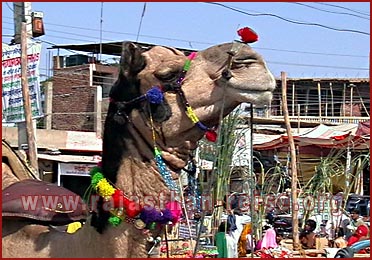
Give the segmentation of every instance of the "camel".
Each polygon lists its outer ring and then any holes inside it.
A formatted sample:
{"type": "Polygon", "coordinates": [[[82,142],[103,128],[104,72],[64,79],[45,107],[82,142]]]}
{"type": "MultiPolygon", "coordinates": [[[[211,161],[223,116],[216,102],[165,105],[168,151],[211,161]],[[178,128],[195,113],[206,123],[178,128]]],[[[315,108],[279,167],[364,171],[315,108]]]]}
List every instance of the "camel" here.
{"type": "MultiPolygon", "coordinates": [[[[173,180],[177,178],[177,173],[187,164],[191,154],[206,131],[218,125],[222,112],[225,117],[242,102],[249,102],[258,106],[269,104],[276,83],[263,58],[248,45],[241,42],[225,43],[213,46],[188,56],[173,47],[155,46],[149,49],[142,49],[132,42],[124,42],[122,51],[119,76],[110,93],[111,100],[104,126],[102,158],[101,168],[105,178],[128,196],[135,196],[140,203],[150,196],[159,209],[162,201],[170,201],[177,198],[177,192],[172,192],[169,185],[172,181],[163,177],[154,159],[154,144],[161,152],[161,157],[168,172],[173,180]],[[146,98],[150,90],[155,87],[162,91],[163,101],[150,103],[146,98]],[[189,118],[188,113],[195,116],[189,118]],[[187,111],[187,107],[193,112],[187,111]]],[[[3,219],[2,230],[2,256],[16,258],[40,257],[63,258],[117,258],[132,258],[159,257],[158,240],[164,232],[163,226],[148,231],[130,222],[123,222],[116,226],[108,225],[107,220],[110,213],[97,211],[89,217],[81,229],[72,235],[47,226],[13,219],[3,219]]]]}

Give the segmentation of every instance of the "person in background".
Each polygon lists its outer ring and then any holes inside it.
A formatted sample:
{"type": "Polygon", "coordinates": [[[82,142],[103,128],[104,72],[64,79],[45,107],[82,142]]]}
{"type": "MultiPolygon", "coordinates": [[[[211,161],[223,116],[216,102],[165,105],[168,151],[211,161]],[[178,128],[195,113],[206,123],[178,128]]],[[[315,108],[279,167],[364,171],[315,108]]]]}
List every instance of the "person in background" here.
{"type": "Polygon", "coordinates": [[[228,224],[225,222],[221,222],[218,231],[215,235],[215,244],[217,248],[218,254],[217,258],[227,258],[227,246],[226,235],[228,231],[228,224]]]}
{"type": "Polygon", "coordinates": [[[350,211],[350,221],[348,225],[346,227],[347,231],[346,234],[346,240],[348,240],[355,232],[358,226],[362,225],[366,225],[366,223],[365,223],[360,215],[360,211],[358,209],[354,209],[350,211]]]}
{"type": "Polygon", "coordinates": [[[272,226],[268,224],[266,226],[265,224],[262,228],[262,238],[258,240],[257,241],[255,245],[255,251],[260,250],[262,249],[262,245],[263,237],[265,237],[266,233],[267,230],[271,228],[272,228],[272,226]]]}
{"type": "Polygon", "coordinates": [[[363,240],[368,239],[369,230],[367,226],[365,225],[359,225],[352,236],[349,238],[347,242],[347,246],[350,246],[359,241],[363,240]]]}
{"type": "Polygon", "coordinates": [[[228,248],[230,248],[233,256],[235,258],[237,258],[239,254],[238,251],[238,246],[239,242],[243,229],[244,225],[250,222],[250,217],[246,215],[243,215],[240,209],[234,208],[236,209],[230,210],[229,211],[228,222],[232,224],[231,225],[230,231],[228,235],[228,248]],[[230,235],[231,237],[231,244],[229,247],[230,235]]]}
{"type": "Polygon", "coordinates": [[[238,243],[244,227],[248,222],[249,224],[251,220],[250,216],[242,214],[241,210],[239,209],[234,209],[232,214],[235,216],[235,225],[236,229],[234,230],[232,230],[232,234],[236,242],[237,243],[238,243]]]}
{"type": "Polygon", "coordinates": [[[272,248],[276,248],[278,245],[276,241],[277,237],[276,238],[276,233],[274,229],[275,228],[270,228],[268,229],[267,229],[265,234],[262,239],[261,248],[272,249],[272,248]]]}
{"type": "Polygon", "coordinates": [[[277,233],[276,236],[276,243],[281,246],[282,244],[283,239],[284,241],[284,237],[282,233],[277,233]]]}
{"type": "Polygon", "coordinates": [[[307,221],[306,219],[304,230],[300,233],[299,237],[301,244],[304,249],[311,249],[316,247],[316,243],[314,230],[316,229],[316,223],[314,220],[310,219],[308,219],[307,221]]]}
{"type": "MultiPolygon", "coordinates": [[[[368,225],[359,225],[352,236],[348,239],[347,244],[347,246],[350,246],[360,241],[369,239],[369,228],[366,226],[368,225]]],[[[366,249],[362,249],[357,252],[360,254],[365,254],[369,252],[366,249]]]]}
{"type": "Polygon", "coordinates": [[[248,224],[245,224],[242,232],[241,233],[240,238],[238,244],[238,253],[239,257],[246,257],[248,253],[251,253],[254,248],[254,245],[252,248],[252,234],[251,236],[252,228],[252,224],[250,223],[246,223],[248,224]]]}

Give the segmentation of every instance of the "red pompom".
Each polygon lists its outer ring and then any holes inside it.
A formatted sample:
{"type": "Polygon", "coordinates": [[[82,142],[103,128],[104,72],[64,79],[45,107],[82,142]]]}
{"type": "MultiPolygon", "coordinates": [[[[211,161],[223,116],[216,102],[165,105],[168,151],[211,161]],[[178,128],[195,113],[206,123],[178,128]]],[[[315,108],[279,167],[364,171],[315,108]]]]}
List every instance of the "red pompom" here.
{"type": "Polygon", "coordinates": [[[217,133],[215,131],[209,130],[208,130],[205,135],[206,139],[211,142],[215,142],[217,139],[217,133]]]}
{"type": "Polygon", "coordinates": [[[258,40],[258,36],[256,32],[250,28],[249,27],[246,27],[239,29],[237,32],[240,37],[241,37],[241,41],[245,43],[252,43],[257,41],[258,40]]]}
{"type": "Polygon", "coordinates": [[[124,208],[125,210],[126,215],[131,218],[133,218],[137,216],[140,212],[139,205],[135,205],[137,204],[135,202],[130,200],[125,196],[121,190],[116,189],[114,194],[112,196],[115,209],[116,208],[124,208]]]}
{"type": "Polygon", "coordinates": [[[116,208],[123,208],[127,206],[125,204],[124,206],[123,196],[124,198],[123,192],[120,190],[116,189],[113,195],[112,196],[113,201],[115,209],[116,208]]]}
{"type": "Polygon", "coordinates": [[[129,198],[124,197],[124,199],[125,211],[128,217],[133,218],[137,216],[140,212],[141,211],[139,205],[137,205],[137,203],[128,199],[129,198]]]}

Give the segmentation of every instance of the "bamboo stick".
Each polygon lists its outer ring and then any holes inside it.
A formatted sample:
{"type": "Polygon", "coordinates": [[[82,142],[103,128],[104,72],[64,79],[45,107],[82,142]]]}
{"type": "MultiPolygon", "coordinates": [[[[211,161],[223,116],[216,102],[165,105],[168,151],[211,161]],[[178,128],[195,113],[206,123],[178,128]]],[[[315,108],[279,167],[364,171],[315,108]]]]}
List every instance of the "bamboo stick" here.
{"type": "Polygon", "coordinates": [[[291,158],[291,171],[292,175],[291,186],[292,222],[293,234],[293,249],[298,250],[300,246],[299,245],[298,222],[297,196],[297,171],[296,154],[294,141],[293,136],[291,131],[291,127],[289,119],[287,103],[287,90],[286,73],[281,71],[282,90],[283,108],[283,112],[286,128],[290,150],[291,158]]]}

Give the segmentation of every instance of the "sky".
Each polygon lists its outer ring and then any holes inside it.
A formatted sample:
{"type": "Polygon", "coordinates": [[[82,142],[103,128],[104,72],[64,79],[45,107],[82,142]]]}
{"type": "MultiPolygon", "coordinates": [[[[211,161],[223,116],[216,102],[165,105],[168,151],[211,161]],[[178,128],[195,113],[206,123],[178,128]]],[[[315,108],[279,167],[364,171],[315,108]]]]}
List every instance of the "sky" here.
{"type": "MultiPolygon", "coordinates": [[[[276,78],[280,78],[280,73],[284,70],[289,78],[369,78],[370,50],[370,2],[147,2],[144,12],[144,2],[32,2],[32,11],[44,12],[43,20],[46,34],[38,38],[43,44],[40,70],[41,75],[51,75],[51,57],[57,54],[57,50],[47,49],[53,45],[95,43],[115,41],[135,41],[168,46],[201,50],[217,44],[239,40],[237,29],[248,26],[259,34],[259,41],[249,44],[266,59],[268,67],[276,78]]],[[[2,2],[2,43],[9,43],[14,34],[13,13],[13,2],[2,2]]],[[[101,60],[110,63],[116,60],[104,55],[101,60]]],[[[77,52],[61,51],[60,55],[73,55],[77,52]]]]}

